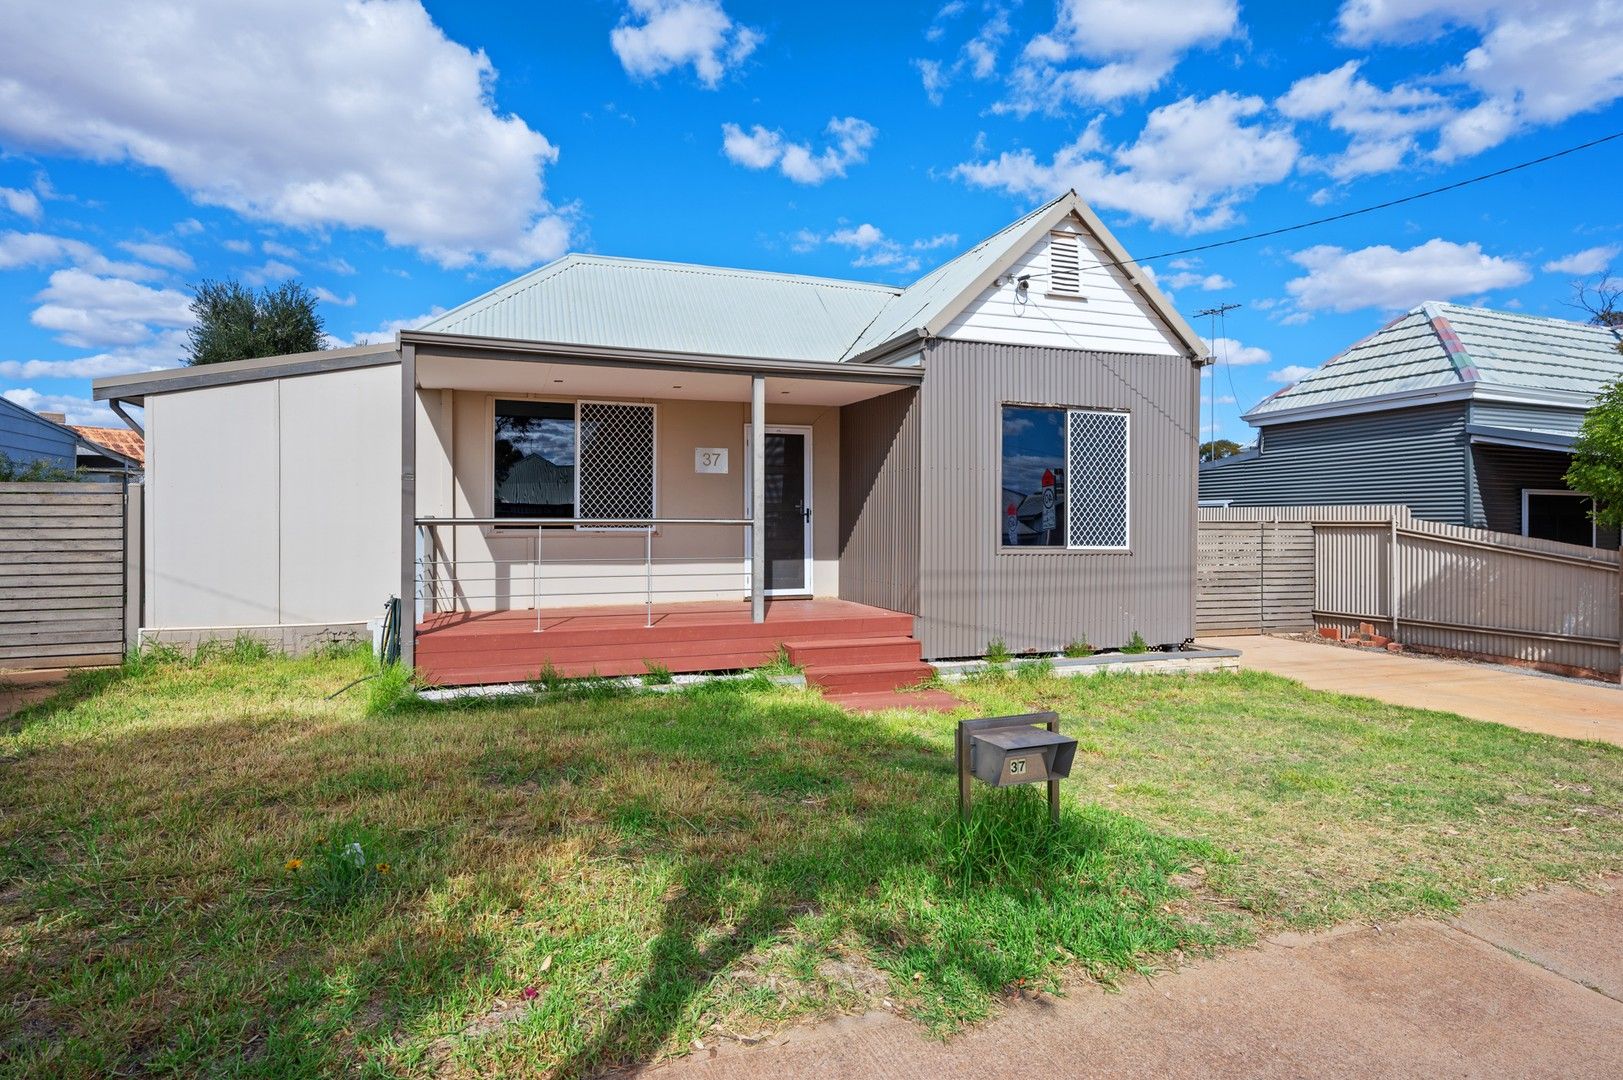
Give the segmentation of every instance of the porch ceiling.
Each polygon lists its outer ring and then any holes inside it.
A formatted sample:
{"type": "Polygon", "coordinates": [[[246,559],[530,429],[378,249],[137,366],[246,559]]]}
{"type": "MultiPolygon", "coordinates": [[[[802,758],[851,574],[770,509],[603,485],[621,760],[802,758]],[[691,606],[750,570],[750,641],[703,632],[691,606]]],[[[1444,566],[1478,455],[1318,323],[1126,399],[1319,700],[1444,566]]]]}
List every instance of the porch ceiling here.
{"type": "MultiPolygon", "coordinates": [[[[591,361],[483,358],[418,354],[416,365],[418,386],[427,389],[447,389],[507,393],[551,394],[568,396],[748,402],[751,396],[751,372],[716,372],[683,367],[610,367],[591,361]]],[[[890,393],[914,384],[895,379],[895,369],[885,369],[886,378],[867,381],[852,377],[850,368],[840,367],[826,379],[814,374],[767,375],[767,403],[841,406],[890,393]]]]}

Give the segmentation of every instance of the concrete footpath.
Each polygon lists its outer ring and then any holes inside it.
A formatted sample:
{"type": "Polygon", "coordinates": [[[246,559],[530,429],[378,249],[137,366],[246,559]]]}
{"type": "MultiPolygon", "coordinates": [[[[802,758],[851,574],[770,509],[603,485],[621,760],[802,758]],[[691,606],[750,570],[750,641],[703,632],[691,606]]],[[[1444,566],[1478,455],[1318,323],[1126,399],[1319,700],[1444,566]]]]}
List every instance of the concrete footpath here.
{"type": "Polygon", "coordinates": [[[1066,997],[1018,1001],[993,1020],[943,1045],[900,1016],[880,1012],[797,1028],[749,1048],[731,1042],[631,1074],[649,1080],[784,1080],[801,1077],[1002,1079],[1042,1077],[1488,1077],[1615,1078],[1623,1075],[1623,878],[1597,894],[1564,888],[1472,907],[1453,921],[1407,920],[1386,927],[1355,927],[1311,935],[1291,935],[1154,978],[1129,978],[1118,992],[1079,986],[1066,997]]]}
{"type": "Polygon", "coordinates": [[[1500,723],[1530,731],[1564,737],[1599,740],[1623,746],[1623,688],[1613,685],[1540,675],[1492,665],[1337,646],[1280,637],[1236,636],[1203,638],[1200,643],[1241,650],[1240,666],[1296,679],[1313,689],[1362,696],[1400,705],[1451,712],[1474,719],[1500,723]]]}

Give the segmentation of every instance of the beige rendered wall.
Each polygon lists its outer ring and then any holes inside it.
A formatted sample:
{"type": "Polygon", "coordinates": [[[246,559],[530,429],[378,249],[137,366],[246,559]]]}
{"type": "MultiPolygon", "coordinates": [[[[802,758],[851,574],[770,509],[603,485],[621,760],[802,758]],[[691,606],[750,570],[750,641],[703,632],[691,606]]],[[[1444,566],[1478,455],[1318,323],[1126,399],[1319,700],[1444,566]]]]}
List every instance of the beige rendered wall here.
{"type": "MultiPolygon", "coordinates": [[[[547,530],[538,563],[535,530],[458,527],[439,529],[439,557],[456,578],[444,573],[436,587],[440,610],[520,607],[584,604],[639,603],[644,598],[644,539],[643,535],[547,530]]],[[[746,518],[743,468],[748,404],[676,400],[656,403],[656,511],[661,517],[746,518]],[[700,447],[726,447],[729,459],[728,474],[701,474],[694,470],[694,450],[700,447]]],[[[493,403],[496,398],[525,398],[533,395],[440,390],[423,392],[418,427],[419,505],[424,515],[489,516],[493,511],[493,403]]],[[[653,538],[656,602],[747,597],[744,532],[739,527],[670,527],[653,538]]],[[[814,595],[833,596],[838,594],[839,409],[790,405],[768,409],[768,423],[812,427],[814,516],[814,595]]]]}
{"type": "Polygon", "coordinates": [[[398,590],[399,442],[399,369],[393,365],[156,395],[147,401],[146,628],[228,627],[355,622],[380,615],[385,599],[398,590]]]}

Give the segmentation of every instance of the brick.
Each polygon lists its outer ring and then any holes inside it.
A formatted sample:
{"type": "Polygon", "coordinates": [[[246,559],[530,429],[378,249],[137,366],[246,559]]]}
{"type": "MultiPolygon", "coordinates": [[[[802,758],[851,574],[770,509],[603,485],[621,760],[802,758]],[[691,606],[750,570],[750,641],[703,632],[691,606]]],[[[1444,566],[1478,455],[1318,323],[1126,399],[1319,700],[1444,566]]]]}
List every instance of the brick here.
{"type": "Polygon", "coordinates": [[[1322,638],[1332,641],[1338,641],[1342,640],[1342,634],[1340,628],[1327,626],[1318,628],[1318,635],[1322,638]]]}

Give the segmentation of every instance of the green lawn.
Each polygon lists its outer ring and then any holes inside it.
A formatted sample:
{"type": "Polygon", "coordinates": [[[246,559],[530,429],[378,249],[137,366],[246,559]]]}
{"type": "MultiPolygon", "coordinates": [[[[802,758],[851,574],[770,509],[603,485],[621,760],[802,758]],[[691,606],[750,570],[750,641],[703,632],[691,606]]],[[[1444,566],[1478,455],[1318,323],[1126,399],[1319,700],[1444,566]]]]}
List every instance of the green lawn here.
{"type": "Polygon", "coordinates": [[[1011,986],[1055,990],[1064,979],[1154,968],[1278,928],[1451,909],[1466,900],[1623,869],[1623,751],[1331,695],[1261,674],[1056,680],[1038,670],[961,687],[973,715],[1054,707],[1082,743],[1058,833],[1048,833],[1037,792],[978,793],[980,812],[967,834],[955,824],[950,718],[908,713],[856,717],[765,680],[636,697],[594,685],[565,698],[402,709],[388,677],[330,695],[367,672],[364,658],[260,659],[243,650],[194,662],[149,662],[90,676],[0,727],[0,1075],[571,1075],[731,1037],[753,1037],[791,1018],[889,1003],[941,1033],[983,1016],[1011,986]]]}

